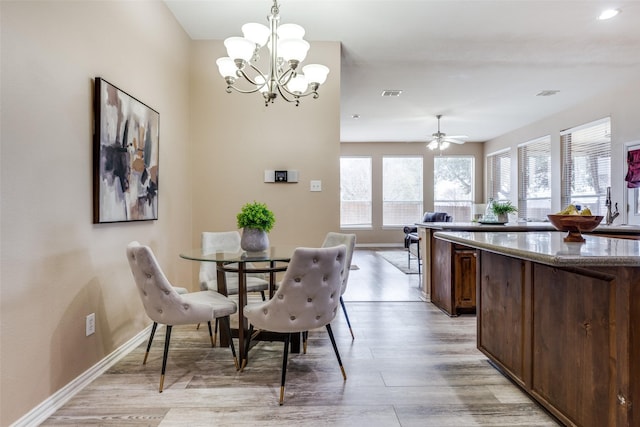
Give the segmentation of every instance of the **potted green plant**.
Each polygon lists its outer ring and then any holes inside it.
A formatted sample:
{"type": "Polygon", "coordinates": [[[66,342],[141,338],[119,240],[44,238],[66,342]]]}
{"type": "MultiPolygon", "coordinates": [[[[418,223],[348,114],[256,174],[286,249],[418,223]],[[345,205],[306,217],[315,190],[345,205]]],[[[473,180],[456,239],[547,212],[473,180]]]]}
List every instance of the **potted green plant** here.
{"type": "Polygon", "coordinates": [[[266,250],[269,245],[268,237],[267,233],[272,230],[275,223],[275,217],[272,211],[263,203],[254,201],[254,202],[243,205],[240,212],[237,215],[237,226],[243,230],[241,240],[241,248],[248,252],[260,252],[266,250]]]}
{"type": "Polygon", "coordinates": [[[508,222],[508,213],[517,213],[517,208],[513,205],[512,205],[511,201],[507,201],[503,202],[493,201],[491,206],[494,214],[497,218],[497,222],[508,222]]]}

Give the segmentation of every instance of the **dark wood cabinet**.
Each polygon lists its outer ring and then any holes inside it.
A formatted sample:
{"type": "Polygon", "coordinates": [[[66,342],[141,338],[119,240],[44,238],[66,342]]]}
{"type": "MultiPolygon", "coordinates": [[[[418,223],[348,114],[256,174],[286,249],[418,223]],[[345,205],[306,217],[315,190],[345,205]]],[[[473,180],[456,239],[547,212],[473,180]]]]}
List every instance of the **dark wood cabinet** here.
{"type": "Polygon", "coordinates": [[[430,274],[431,272],[431,302],[451,316],[455,316],[462,313],[474,313],[476,305],[476,250],[464,246],[433,238],[432,245],[430,274]]]}
{"type": "Polygon", "coordinates": [[[619,427],[640,426],[640,419],[634,405],[640,395],[640,365],[636,363],[640,356],[640,267],[556,267],[480,250],[479,268],[477,328],[478,346],[499,368],[566,425],[588,427],[614,426],[619,427]]]}

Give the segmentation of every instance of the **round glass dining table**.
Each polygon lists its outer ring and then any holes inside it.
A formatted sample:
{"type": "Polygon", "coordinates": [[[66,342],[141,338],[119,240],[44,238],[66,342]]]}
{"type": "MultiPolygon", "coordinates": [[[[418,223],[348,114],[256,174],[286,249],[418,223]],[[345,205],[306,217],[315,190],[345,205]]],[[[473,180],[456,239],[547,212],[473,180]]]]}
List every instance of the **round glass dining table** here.
{"type": "MultiPolygon", "coordinates": [[[[188,250],[180,253],[181,258],[194,261],[216,263],[218,292],[227,296],[226,273],[238,273],[238,316],[239,364],[242,369],[247,363],[248,344],[252,338],[248,336],[248,324],[243,313],[244,307],[247,303],[246,280],[246,273],[269,273],[269,297],[272,297],[275,289],[276,273],[285,271],[296,246],[270,246],[265,252],[248,252],[244,251],[232,252],[217,251],[217,252],[204,251],[200,248],[188,250]],[[252,263],[249,268],[246,263],[252,263]]],[[[221,332],[221,346],[228,346],[230,338],[221,332]]],[[[292,341],[292,352],[299,352],[299,339],[292,341]]],[[[270,334],[263,333],[263,339],[273,340],[275,338],[270,334]]]]}

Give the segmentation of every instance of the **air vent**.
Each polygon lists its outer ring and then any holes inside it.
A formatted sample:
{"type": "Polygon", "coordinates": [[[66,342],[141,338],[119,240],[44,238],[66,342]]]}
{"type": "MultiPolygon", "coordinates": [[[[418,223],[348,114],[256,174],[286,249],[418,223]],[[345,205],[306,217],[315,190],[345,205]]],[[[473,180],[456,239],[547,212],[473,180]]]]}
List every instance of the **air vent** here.
{"type": "Polygon", "coordinates": [[[384,97],[397,97],[401,95],[402,91],[403,90],[383,90],[381,96],[384,97]]]}
{"type": "Polygon", "coordinates": [[[558,90],[544,90],[540,92],[535,96],[552,96],[561,91],[558,90]]]}

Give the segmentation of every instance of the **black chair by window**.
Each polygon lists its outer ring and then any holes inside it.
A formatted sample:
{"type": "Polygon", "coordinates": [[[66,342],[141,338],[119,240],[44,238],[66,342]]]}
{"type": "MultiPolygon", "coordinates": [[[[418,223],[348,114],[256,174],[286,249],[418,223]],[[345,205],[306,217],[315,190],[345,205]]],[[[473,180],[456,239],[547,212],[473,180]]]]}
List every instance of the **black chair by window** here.
{"type": "MultiPolygon", "coordinates": [[[[408,269],[410,267],[412,252],[412,245],[415,245],[415,254],[418,264],[418,271],[421,275],[421,262],[420,247],[419,243],[420,239],[417,230],[417,226],[409,225],[403,228],[404,234],[405,232],[404,246],[407,250],[408,258],[408,269]]],[[[453,217],[444,212],[425,212],[422,222],[453,222],[453,217]]]]}

